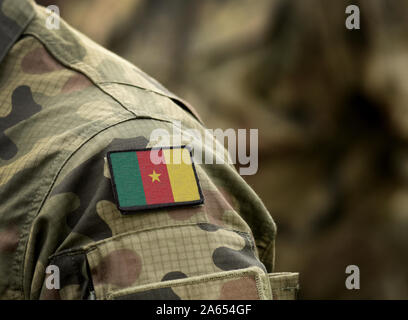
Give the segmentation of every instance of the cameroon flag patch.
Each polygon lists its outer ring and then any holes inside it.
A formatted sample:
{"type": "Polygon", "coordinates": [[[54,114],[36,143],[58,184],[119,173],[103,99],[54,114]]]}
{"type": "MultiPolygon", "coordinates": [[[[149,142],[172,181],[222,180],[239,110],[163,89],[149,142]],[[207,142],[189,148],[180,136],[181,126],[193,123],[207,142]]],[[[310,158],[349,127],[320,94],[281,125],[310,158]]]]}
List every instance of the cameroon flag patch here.
{"type": "Polygon", "coordinates": [[[117,151],[108,152],[107,156],[111,177],[112,184],[115,197],[119,210],[124,214],[134,211],[164,207],[200,204],[204,201],[190,150],[183,146],[181,147],[157,148],[137,150],[117,151]]]}

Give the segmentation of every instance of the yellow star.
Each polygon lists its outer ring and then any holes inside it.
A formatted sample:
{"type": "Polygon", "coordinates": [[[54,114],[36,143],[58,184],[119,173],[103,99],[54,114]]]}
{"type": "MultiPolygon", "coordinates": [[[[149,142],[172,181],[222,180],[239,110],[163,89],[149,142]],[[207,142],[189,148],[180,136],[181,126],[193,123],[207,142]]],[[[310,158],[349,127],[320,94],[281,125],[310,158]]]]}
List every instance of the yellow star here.
{"type": "Polygon", "coordinates": [[[152,179],[152,184],[155,180],[156,181],[160,182],[159,176],[161,175],[160,173],[156,173],[154,169],[152,174],[149,174],[149,175],[152,179]]]}

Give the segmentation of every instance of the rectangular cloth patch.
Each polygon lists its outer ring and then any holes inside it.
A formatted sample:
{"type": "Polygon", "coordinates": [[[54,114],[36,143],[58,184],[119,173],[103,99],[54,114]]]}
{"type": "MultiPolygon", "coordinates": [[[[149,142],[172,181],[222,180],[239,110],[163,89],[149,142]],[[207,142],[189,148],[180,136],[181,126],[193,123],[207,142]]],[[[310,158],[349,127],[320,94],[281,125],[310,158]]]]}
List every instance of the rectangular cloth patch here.
{"type": "Polygon", "coordinates": [[[133,211],[155,208],[175,206],[200,204],[204,202],[190,150],[183,146],[181,147],[155,148],[150,149],[119,151],[112,151],[107,154],[113,189],[115,197],[119,210],[124,214],[133,211]]]}

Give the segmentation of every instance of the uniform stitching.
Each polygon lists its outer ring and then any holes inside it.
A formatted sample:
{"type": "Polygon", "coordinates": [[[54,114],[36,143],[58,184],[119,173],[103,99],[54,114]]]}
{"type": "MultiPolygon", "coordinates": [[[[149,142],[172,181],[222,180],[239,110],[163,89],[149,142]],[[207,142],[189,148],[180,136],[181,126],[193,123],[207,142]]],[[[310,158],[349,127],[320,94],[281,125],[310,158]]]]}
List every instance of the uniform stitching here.
{"type": "Polygon", "coordinates": [[[132,288],[128,288],[107,294],[108,299],[127,294],[133,293],[142,292],[146,290],[157,288],[180,287],[195,284],[218,281],[228,279],[241,278],[245,276],[254,276],[257,289],[258,297],[260,297],[260,290],[263,291],[263,289],[258,286],[258,281],[262,280],[259,273],[264,271],[256,267],[246,269],[240,269],[232,271],[214,273],[212,274],[207,274],[191,277],[184,279],[176,280],[162,282],[157,282],[132,288]]]}
{"type": "MultiPolygon", "coordinates": [[[[98,241],[83,247],[83,248],[65,250],[50,256],[49,259],[53,259],[53,258],[65,255],[76,255],[84,252],[89,253],[95,250],[100,246],[106,243],[114,241],[135,234],[152,231],[156,231],[165,229],[183,227],[195,226],[199,226],[202,222],[197,223],[196,222],[192,223],[188,223],[175,225],[164,225],[166,226],[148,228],[134,231],[130,231],[125,233],[119,234],[115,236],[98,241]]],[[[226,228],[220,228],[221,229],[227,231],[239,233],[245,233],[234,229],[226,228]]]]}

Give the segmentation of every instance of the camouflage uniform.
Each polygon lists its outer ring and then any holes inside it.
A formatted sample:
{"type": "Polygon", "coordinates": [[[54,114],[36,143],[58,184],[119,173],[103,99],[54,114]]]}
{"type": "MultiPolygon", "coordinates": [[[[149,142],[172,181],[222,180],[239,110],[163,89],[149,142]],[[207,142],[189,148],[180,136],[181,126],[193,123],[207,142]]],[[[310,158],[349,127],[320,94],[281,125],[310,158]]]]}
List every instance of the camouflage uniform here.
{"type": "Polygon", "coordinates": [[[62,21],[58,31],[45,28],[47,16],[45,9],[27,0],[0,0],[0,299],[257,299],[294,298],[297,288],[297,273],[273,273],[276,226],[261,201],[230,164],[196,165],[197,172],[205,200],[203,205],[178,208],[158,209],[125,216],[119,212],[114,202],[105,156],[108,151],[150,147],[149,136],[154,129],[163,128],[171,132],[174,121],[181,121],[184,128],[195,129],[203,132],[204,128],[192,108],[134,66],[92,42],[62,21]],[[60,290],[47,289],[45,272],[48,265],[57,265],[60,271],[60,290]]]}

